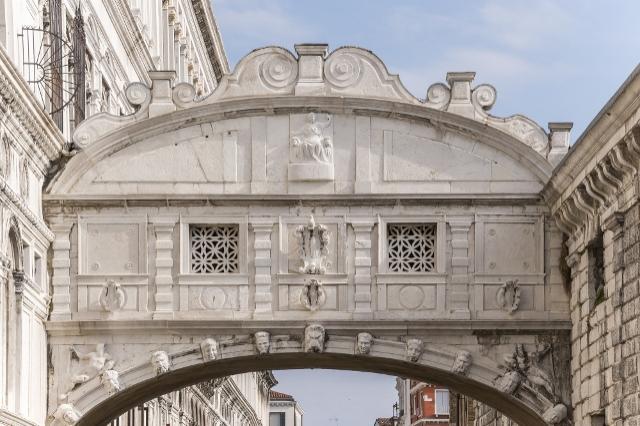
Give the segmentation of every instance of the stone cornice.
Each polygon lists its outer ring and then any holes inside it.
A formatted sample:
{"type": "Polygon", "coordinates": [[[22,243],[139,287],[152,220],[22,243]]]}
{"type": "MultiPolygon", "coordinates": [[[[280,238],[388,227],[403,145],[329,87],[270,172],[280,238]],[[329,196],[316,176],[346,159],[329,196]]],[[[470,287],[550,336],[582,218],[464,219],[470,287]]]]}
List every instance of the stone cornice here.
{"type": "Polygon", "coordinates": [[[623,135],[628,133],[638,122],[637,110],[640,106],[640,98],[638,94],[640,90],[640,65],[638,65],[617,91],[605,105],[593,120],[571,148],[569,152],[558,165],[544,192],[546,198],[552,205],[563,194],[580,184],[580,178],[584,173],[584,169],[590,169],[594,158],[600,157],[599,153],[608,151],[619,142],[623,135]]]}
{"type": "Polygon", "coordinates": [[[217,83],[221,80],[223,75],[229,73],[229,66],[217,23],[209,2],[205,0],[191,0],[196,19],[205,45],[206,51],[214,73],[217,83]]]}
{"type": "Polygon", "coordinates": [[[118,38],[121,40],[125,47],[138,76],[145,82],[151,82],[147,72],[155,69],[155,65],[148,49],[145,43],[144,38],[137,25],[129,7],[123,0],[105,0],[104,4],[115,28],[118,33],[118,38]]]}
{"type": "Polygon", "coordinates": [[[0,45],[0,104],[5,104],[13,117],[15,117],[27,133],[35,143],[29,145],[32,151],[30,155],[43,159],[45,163],[56,160],[62,150],[64,138],[51,119],[44,111],[33,95],[30,88],[12,62],[4,48],[0,45]]]}
{"type": "MultiPolygon", "coordinates": [[[[61,181],[59,175],[51,188],[53,193],[66,193],[74,182],[100,158],[119,150],[118,145],[127,146],[134,141],[162,134],[185,125],[196,125],[218,120],[262,115],[266,116],[308,111],[321,111],[334,114],[352,114],[365,116],[401,118],[425,121],[442,129],[470,136],[510,156],[532,172],[542,183],[546,183],[552,172],[552,165],[541,155],[512,135],[474,119],[450,112],[442,111],[423,105],[387,100],[345,96],[292,96],[260,97],[220,100],[215,103],[196,105],[167,114],[145,118],[151,103],[151,94],[144,92],[150,90],[139,85],[134,87],[136,100],[141,107],[133,116],[117,117],[104,114],[98,114],[80,125],[74,135],[75,144],[83,148],[81,152],[71,159],[67,165],[61,181]]],[[[174,94],[182,88],[179,84],[174,90],[174,94]]]]}
{"type": "MultiPolygon", "coordinates": [[[[201,334],[205,335],[215,333],[223,335],[250,334],[266,329],[271,330],[275,333],[303,334],[306,324],[300,321],[224,320],[200,320],[147,320],[125,321],[49,321],[46,326],[48,333],[53,337],[68,338],[72,339],[76,336],[100,334],[116,335],[123,331],[132,334],[152,335],[154,333],[201,334]]],[[[328,332],[334,329],[344,332],[350,330],[355,335],[364,329],[370,330],[371,334],[383,336],[390,334],[424,332],[428,330],[434,333],[482,334],[487,333],[518,334],[525,333],[565,333],[571,330],[571,320],[547,319],[549,320],[511,320],[507,323],[503,320],[427,320],[421,321],[387,320],[372,321],[344,320],[322,320],[323,325],[328,332]]]]}
{"type": "Polygon", "coordinates": [[[22,197],[15,192],[13,190],[4,179],[0,177],[0,193],[13,205],[17,207],[17,208],[28,221],[50,242],[52,242],[54,238],[54,234],[43,221],[33,212],[31,210],[22,197]]]}
{"type": "Polygon", "coordinates": [[[554,175],[543,191],[543,195],[550,205],[552,213],[559,228],[565,233],[572,236],[572,240],[577,241],[583,236],[588,239],[594,236],[600,226],[600,212],[609,208],[616,202],[620,193],[626,186],[630,185],[637,174],[640,162],[640,125],[636,125],[616,139],[614,144],[609,144],[596,153],[595,157],[582,167],[581,172],[574,177],[570,186],[565,186],[558,176],[558,170],[554,175]]]}

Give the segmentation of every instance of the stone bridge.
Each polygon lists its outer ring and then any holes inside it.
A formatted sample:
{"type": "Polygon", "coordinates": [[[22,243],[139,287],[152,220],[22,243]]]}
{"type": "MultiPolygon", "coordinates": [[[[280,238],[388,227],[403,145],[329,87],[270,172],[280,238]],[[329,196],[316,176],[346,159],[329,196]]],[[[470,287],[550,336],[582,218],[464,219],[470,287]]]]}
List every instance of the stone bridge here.
{"type": "Polygon", "coordinates": [[[206,379],[262,369],[333,368],[393,374],[445,385],[500,410],[522,425],[563,424],[571,415],[569,366],[571,321],[561,259],[562,235],[540,195],[554,168],[567,151],[569,125],[551,122],[548,132],[523,115],[499,118],[488,113],[496,100],[496,90],[488,84],[473,86],[474,72],[451,73],[426,91],[426,99],[416,99],[373,53],[359,48],[340,48],[328,54],[326,45],[303,44],[293,52],[273,47],[256,50],[241,60],[210,97],[197,100],[190,84],[172,85],[173,71],[154,72],[151,89],[140,83],[129,86],[126,96],[138,110],[131,116],[97,115],[80,125],[74,135],[75,149],[48,183],[43,200],[45,215],[54,233],[52,310],[47,329],[50,339],[49,413],[52,424],[98,425],[148,399],[206,379]]]}

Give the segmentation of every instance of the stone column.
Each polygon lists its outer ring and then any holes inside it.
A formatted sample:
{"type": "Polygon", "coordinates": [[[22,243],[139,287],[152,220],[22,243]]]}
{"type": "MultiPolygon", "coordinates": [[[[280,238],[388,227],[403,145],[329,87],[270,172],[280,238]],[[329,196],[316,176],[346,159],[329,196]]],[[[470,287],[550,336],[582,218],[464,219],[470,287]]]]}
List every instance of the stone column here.
{"type": "Polygon", "coordinates": [[[52,269],[53,269],[52,280],[53,291],[52,298],[52,311],[49,319],[53,321],[60,320],[70,320],[72,316],[71,314],[70,275],[70,251],[71,247],[70,234],[73,224],[72,222],[62,222],[52,223],[51,228],[55,236],[52,246],[53,250],[52,269]]]}
{"type": "Polygon", "coordinates": [[[451,258],[451,281],[449,286],[448,301],[448,307],[454,317],[462,319],[470,319],[469,300],[469,286],[471,279],[469,268],[470,264],[469,255],[469,232],[472,222],[472,218],[452,218],[449,223],[451,234],[452,257],[451,258]]]}
{"type": "Polygon", "coordinates": [[[173,232],[178,219],[175,217],[157,217],[150,219],[153,225],[156,238],[156,250],[155,263],[156,269],[155,284],[156,286],[154,319],[172,319],[174,314],[173,297],[173,232]]]}
{"type": "Polygon", "coordinates": [[[255,268],[255,306],[254,317],[272,317],[273,313],[271,285],[272,285],[272,261],[271,257],[273,221],[268,219],[251,219],[251,226],[254,232],[254,250],[255,256],[254,260],[255,268]]]}
{"type": "Polygon", "coordinates": [[[374,220],[364,219],[358,219],[350,221],[355,233],[355,257],[354,261],[355,271],[354,277],[355,291],[355,313],[372,313],[372,297],[371,288],[372,284],[371,271],[372,260],[371,257],[371,234],[374,224],[374,220]]]}

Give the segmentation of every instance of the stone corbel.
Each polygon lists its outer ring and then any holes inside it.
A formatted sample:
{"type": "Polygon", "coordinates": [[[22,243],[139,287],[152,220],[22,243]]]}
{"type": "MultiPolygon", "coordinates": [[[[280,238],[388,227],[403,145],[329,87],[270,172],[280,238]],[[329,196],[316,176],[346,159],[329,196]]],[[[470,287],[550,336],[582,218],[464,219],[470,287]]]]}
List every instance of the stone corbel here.
{"type": "Polygon", "coordinates": [[[610,156],[611,162],[614,168],[618,169],[623,176],[631,176],[635,175],[637,171],[637,167],[627,160],[630,155],[626,149],[623,143],[613,146],[610,156]]]}
{"type": "Polygon", "coordinates": [[[616,193],[617,189],[616,183],[608,178],[608,174],[605,173],[604,167],[602,163],[598,164],[594,170],[597,178],[597,182],[603,187],[605,192],[610,196],[616,193]]]}
{"type": "Polygon", "coordinates": [[[604,176],[611,182],[613,183],[616,192],[622,188],[623,184],[622,175],[618,175],[616,170],[611,164],[609,160],[608,162],[606,157],[605,160],[601,163],[604,176]]]}
{"type": "Polygon", "coordinates": [[[598,201],[602,206],[606,206],[608,201],[608,194],[600,189],[595,182],[596,177],[592,172],[586,176],[585,185],[585,189],[590,196],[598,201]]]}

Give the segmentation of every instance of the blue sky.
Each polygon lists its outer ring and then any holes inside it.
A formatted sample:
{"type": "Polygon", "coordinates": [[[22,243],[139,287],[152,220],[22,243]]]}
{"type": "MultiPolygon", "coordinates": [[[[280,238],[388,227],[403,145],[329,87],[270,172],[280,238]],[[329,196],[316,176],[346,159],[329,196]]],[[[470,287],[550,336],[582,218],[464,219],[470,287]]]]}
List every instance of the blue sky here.
{"type": "Polygon", "coordinates": [[[449,0],[445,1],[425,0],[212,0],[231,66],[254,48],[269,45],[279,45],[292,49],[296,42],[327,42],[332,49],[344,45],[357,45],[371,50],[384,60],[391,72],[399,74],[403,82],[414,95],[423,97],[429,84],[444,80],[447,71],[477,71],[476,83],[491,83],[498,89],[498,101],[491,113],[499,116],[523,113],[545,126],[550,121],[574,121],[574,141],[640,60],[640,27],[637,22],[640,11],[640,1],[634,0],[534,0],[449,0]]]}
{"type": "MultiPolygon", "coordinates": [[[[545,127],[549,121],[573,121],[575,125],[572,137],[574,142],[640,60],[640,1],[636,0],[486,0],[449,0],[445,1],[425,0],[212,0],[231,66],[253,49],[269,45],[280,45],[293,50],[294,43],[325,42],[333,49],[343,45],[356,45],[372,50],[385,62],[390,71],[397,74],[414,96],[423,97],[429,85],[444,80],[447,71],[477,71],[476,84],[489,83],[497,87],[498,99],[492,113],[501,117],[522,112],[545,127]]],[[[333,426],[337,423],[328,419],[338,418],[338,426],[372,426],[375,417],[389,415],[394,399],[394,379],[384,376],[316,370],[306,371],[275,372],[281,383],[277,389],[298,397],[305,410],[305,426],[333,426]]]]}

